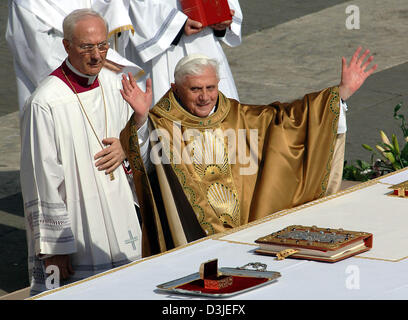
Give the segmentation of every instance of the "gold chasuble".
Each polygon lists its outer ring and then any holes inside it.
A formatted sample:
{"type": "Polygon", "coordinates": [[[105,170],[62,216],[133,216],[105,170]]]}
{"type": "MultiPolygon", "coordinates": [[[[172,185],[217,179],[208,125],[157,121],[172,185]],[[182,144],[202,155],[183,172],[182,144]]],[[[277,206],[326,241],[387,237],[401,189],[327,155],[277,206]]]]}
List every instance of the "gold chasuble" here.
{"type": "Polygon", "coordinates": [[[339,99],[338,86],[306,95],[303,99],[288,103],[273,103],[269,105],[244,105],[219,93],[216,111],[205,118],[194,116],[182,107],[171,90],[156,104],[149,114],[151,149],[150,157],[156,169],[153,173],[147,174],[140,154],[136,127],[132,117],[121,134],[121,142],[133,170],[134,181],[142,212],[144,256],[154,254],[227,229],[240,226],[283,209],[290,208],[326,195],[336,141],[339,113],[339,99]]]}

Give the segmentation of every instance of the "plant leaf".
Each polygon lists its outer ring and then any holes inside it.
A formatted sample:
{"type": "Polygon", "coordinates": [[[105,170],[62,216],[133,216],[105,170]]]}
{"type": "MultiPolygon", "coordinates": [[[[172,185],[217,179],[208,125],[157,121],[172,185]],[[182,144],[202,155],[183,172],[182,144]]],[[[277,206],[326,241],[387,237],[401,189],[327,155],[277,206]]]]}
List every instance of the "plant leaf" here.
{"type": "Polygon", "coordinates": [[[399,102],[394,108],[394,116],[395,116],[402,106],[401,102],[400,104],[399,102]]]}
{"type": "Polygon", "coordinates": [[[367,150],[369,151],[373,151],[373,148],[370,146],[366,144],[362,144],[362,147],[367,150]]]}
{"type": "Polygon", "coordinates": [[[383,142],[384,143],[389,145],[391,144],[390,141],[384,131],[380,130],[380,135],[383,142]]]}
{"type": "Polygon", "coordinates": [[[407,142],[401,152],[401,159],[405,161],[408,161],[408,144],[407,142]]]}
{"type": "Polygon", "coordinates": [[[400,153],[400,149],[399,144],[397,138],[395,134],[392,134],[392,140],[395,152],[399,155],[400,153]]]}
{"type": "Polygon", "coordinates": [[[384,151],[383,154],[391,163],[392,164],[394,165],[396,161],[394,156],[392,152],[390,151],[384,151]]]}
{"type": "Polygon", "coordinates": [[[371,165],[367,162],[363,160],[361,162],[361,166],[363,170],[366,170],[371,168],[371,165]]]}

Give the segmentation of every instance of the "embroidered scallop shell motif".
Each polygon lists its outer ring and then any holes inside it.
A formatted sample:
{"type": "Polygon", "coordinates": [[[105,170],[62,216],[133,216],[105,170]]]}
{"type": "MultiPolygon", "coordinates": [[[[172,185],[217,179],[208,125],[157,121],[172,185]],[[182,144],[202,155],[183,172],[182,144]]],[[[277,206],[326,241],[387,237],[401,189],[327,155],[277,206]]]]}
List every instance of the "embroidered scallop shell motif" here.
{"type": "Polygon", "coordinates": [[[207,199],[211,206],[215,211],[219,219],[224,223],[234,227],[239,225],[239,203],[236,194],[229,188],[219,183],[214,183],[208,188],[207,193],[207,199]]]}
{"type": "Polygon", "coordinates": [[[168,112],[169,112],[171,108],[171,104],[170,99],[166,98],[161,99],[157,104],[158,106],[159,107],[163,109],[168,112]]]}
{"type": "Polygon", "coordinates": [[[195,138],[192,144],[193,148],[192,161],[195,169],[198,174],[202,177],[208,174],[222,173],[225,174],[228,172],[228,158],[224,143],[222,139],[215,134],[214,134],[212,130],[207,130],[203,132],[202,131],[200,136],[195,138]]]}

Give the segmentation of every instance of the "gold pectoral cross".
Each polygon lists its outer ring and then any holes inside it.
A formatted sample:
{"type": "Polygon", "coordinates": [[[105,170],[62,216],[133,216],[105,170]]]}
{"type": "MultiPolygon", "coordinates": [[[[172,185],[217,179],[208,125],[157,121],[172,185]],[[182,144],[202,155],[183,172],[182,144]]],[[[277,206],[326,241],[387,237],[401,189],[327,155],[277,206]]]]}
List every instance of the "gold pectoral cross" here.
{"type": "Polygon", "coordinates": [[[115,178],[115,177],[112,171],[111,173],[109,173],[110,179],[112,182],[115,178]]]}

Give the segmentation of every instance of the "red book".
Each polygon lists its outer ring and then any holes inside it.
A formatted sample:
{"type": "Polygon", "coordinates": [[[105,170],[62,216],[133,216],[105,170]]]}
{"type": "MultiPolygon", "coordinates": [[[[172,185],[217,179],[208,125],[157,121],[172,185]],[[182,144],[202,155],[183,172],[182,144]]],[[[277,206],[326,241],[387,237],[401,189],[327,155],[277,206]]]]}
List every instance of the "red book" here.
{"type": "Polygon", "coordinates": [[[228,20],[232,20],[232,16],[230,10],[227,0],[180,0],[183,12],[191,19],[202,23],[203,27],[219,23],[228,20]]]}

